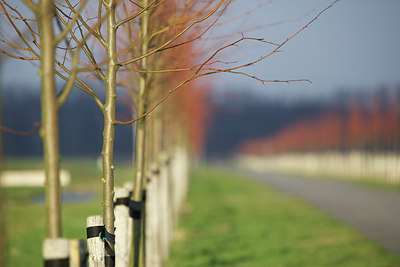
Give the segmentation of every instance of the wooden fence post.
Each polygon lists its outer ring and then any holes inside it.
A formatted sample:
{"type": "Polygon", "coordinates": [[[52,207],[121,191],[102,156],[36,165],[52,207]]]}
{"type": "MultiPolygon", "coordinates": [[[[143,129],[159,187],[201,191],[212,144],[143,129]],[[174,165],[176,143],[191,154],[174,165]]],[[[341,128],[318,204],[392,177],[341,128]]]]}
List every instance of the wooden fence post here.
{"type": "Polygon", "coordinates": [[[123,187],[130,193],[128,194],[132,194],[134,187],[134,182],[126,182],[123,187]]]}
{"type": "Polygon", "coordinates": [[[145,232],[146,240],[146,251],[145,262],[146,266],[157,267],[162,267],[162,261],[160,251],[160,227],[161,219],[158,206],[159,206],[159,194],[158,190],[159,176],[159,171],[155,171],[154,172],[155,168],[153,168],[152,174],[148,181],[147,185],[146,216],[146,234],[145,232]]]}
{"type": "Polygon", "coordinates": [[[126,188],[116,187],[115,190],[115,205],[114,209],[115,219],[115,266],[120,267],[128,267],[130,258],[129,254],[131,250],[130,243],[131,245],[131,237],[133,222],[130,216],[129,205],[129,192],[126,188]]]}
{"type": "Polygon", "coordinates": [[[168,175],[166,167],[163,163],[160,167],[159,184],[158,183],[159,189],[159,205],[158,207],[161,218],[160,223],[160,233],[161,255],[163,263],[168,257],[169,253],[169,248],[170,226],[170,217],[169,211],[170,211],[169,207],[170,203],[168,200],[168,175]]]}
{"type": "MultiPolygon", "coordinates": [[[[133,219],[130,215],[130,210],[129,212],[129,227],[130,227],[127,233],[128,237],[128,244],[129,252],[130,254],[133,250],[132,249],[133,243],[132,245],[133,237],[132,239],[133,231],[133,219]]],[[[134,187],[134,182],[130,181],[131,182],[126,182],[123,187],[127,190],[129,194],[129,199],[133,193],[134,187]]],[[[130,258],[132,258],[131,256],[130,258]]]]}
{"type": "Polygon", "coordinates": [[[86,266],[86,264],[87,246],[85,240],[73,239],[69,241],[70,259],[70,263],[69,267],[77,267],[86,266]]]}
{"type": "Polygon", "coordinates": [[[101,239],[101,235],[104,231],[104,226],[103,217],[99,215],[91,216],[87,217],[87,221],[86,226],[87,234],[88,258],[88,267],[105,267],[105,247],[104,243],[101,239]]]}
{"type": "Polygon", "coordinates": [[[69,267],[69,240],[64,238],[49,238],[44,240],[43,245],[43,252],[44,266],[47,267],[69,267]]]}

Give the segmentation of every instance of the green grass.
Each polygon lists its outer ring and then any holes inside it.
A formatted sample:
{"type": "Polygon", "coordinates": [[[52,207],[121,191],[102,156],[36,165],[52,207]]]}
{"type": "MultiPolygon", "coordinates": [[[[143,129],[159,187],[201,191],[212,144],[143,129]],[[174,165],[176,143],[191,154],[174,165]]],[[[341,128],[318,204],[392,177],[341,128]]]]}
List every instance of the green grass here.
{"type": "Polygon", "coordinates": [[[171,257],[167,266],[183,267],[202,266],[334,266],[400,266],[400,258],[386,251],[379,245],[368,240],[353,230],[337,221],[320,211],[304,203],[271,190],[255,182],[239,179],[233,175],[225,172],[207,169],[202,169],[195,172],[189,194],[189,199],[183,210],[179,227],[175,235],[175,240],[172,246],[171,257]]]}
{"type": "MultiPolygon", "coordinates": [[[[378,245],[369,241],[349,228],[332,219],[325,214],[301,202],[281,195],[259,184],[240,179],[225,172],[202,168],[194,172],[188,201],[184,208],[175,240],[172,246],[171,258],[167,265],[176,267],[207,266],[400,266],[400,259],[386,251],[378,245]]],[[[43,188],[9,188],[3,190],[4,206],[6,213],[6,243],[7,265],[11,267],[28,266],[42,266],[41,248],[45,233],[44,205],[32,203],[32,197],[43,193],[43,188]]],[[[101,194],[101,173],[97,168],[94,160],[86,159],[66,159],[61,162],[63,167],[71,172],[73,182],[63,191],[90,191],[96,194],[96,199],[90,202],[64,204],[63,209],[63,235],[68,238],[85,238],[85,221],[87,216],[102,213],[101,194]]],[[[116,162],[115,167],[116,184],[121,185],[132,177],[132,171],[128,163],[116,162]]],[[[28,159],[20,160],[7,160],[6,169],[24,169],[41,168],[41,161],[28,159]]]]}
{"type": "MultiPolygon", "coordinates": [[[[39,187],[32,188],[3,188],[2,193],[4,209],[6,216],[5,220],[6,228],[6,241],[5,245],[6,255],[6,266],[14,267],[27,266],[42,266],[42,243],[45,237],[45,210],[43,204],[34,204],[31,198],[44,193],[44,189],[39,187]]],[[[102,206],[101,193],[102,189],[101,176],[101,171],[97,168],[95,159],[79,158],[77,159],[64,159],[62,162],[62,168],[67,169],[71,174],[71,184],[62,190],[65,192],[89,192],[94,193],[95,197],[93,201],[78,203],[67,203],[62,206],[63,233],[63,237],[70,238],[86,239],[86,217],[91,215],[102,214],[102,206]]],[[[41,160],[37,159],[7,159],[4,169],[39,169],[43,166],[41,160]]],[[[115,162],[115,179],[116,185],[121,185],[133,177],[133,171],[128,162],[115,162]]]]}

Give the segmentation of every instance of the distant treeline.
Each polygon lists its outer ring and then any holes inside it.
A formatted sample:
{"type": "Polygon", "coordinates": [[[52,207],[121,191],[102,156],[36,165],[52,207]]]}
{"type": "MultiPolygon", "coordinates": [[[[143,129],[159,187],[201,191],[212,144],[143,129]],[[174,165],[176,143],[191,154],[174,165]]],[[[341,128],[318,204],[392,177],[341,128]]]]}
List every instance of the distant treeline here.
{"type": "MultiPolygon", "coordinates": [[[[244,99],[240,97],[236,99],[229,98],[217,103],[211,94],[210,104],[212,108],[208,123],[208,130],[204,142],[204,156],[209,157],[224,157],[233,153],[241,142],[253,138],[258,138],[275,133],[283,127],[299,118],[305,118],[321,111],[323,107],[315,104],[311,105],[306,103],[288,105],[282,102],[255,102],[255,98],[244,99]]],[[[102,145],[102,114],[92,99],[79,91],[75,91],[60,110],[60,143],[62,155],[67,156],[100,156],[102,145]]],[[[17,90],[7,90],[3,94],[2,108],[3,112],[3,125],[12,129],[20,131],[35,129],[35,123],[40,122],[40,98],[38,92],[31,89],[22,90],[18,88],[17,90]]],[[[6,156],[40,156],[42,152],[42,142],[38,132],[32,135],[24,136],[3,132],[4,146],[4,152],[6,156]]],[[[132,149],[132,126],[118,126],[116,130],[116,155],[124,156],[131,155],[132,149]]],[[[131,115],[129,104],[121,103],[117,106],[122,107],[118,115],[121,120],[127,120],[131,115]]]]}
{"type": "MultiPolygon", "coordinates": [[[[393,145],[400,133],[398,128],[400,119],[397,114],[400,108],[400,86],[394,89],[376,90],[372,93],[357,94],[344,92],[326,101],[304,101],[288,103],[275,100],[267,100],[244,94],[231,94],[221,98],[210,94],[211,115],[208,120],[207,131],[204,142],[204,157],[209,158],[219,158],[229,156],[237,152],[240,146],[243,151],[258,153],[298,149],[316,149],[335,148],[380,146],[386,149],[393,145]]],[[[77,90],[60,110],[60,137],[62,154],[66,156],[100,156],[102,144],[102,114],[92,99],[77,90]]],[[[3,125],[16,130],[29,130],[35,127],[34,123],[40,121],[40,99],[38,94],[32,90],[23,91],[19,90],[7,90],[3,95],[3,125]]],[[[3,132],[5,154],[11,156],[39,156],[42,152],[41,140],[38,132],[29,136],[21,136],[3,132]]],[[[118,126],[116,130],[116,155],[130,156],[132,151],[132,126],[118,126]]],[[[121,99],[118,117],[123,121],[131,117],[130,104],[121,99]]]]}
{"type": "MultiPolygon", "coordinates": [[[[71,96],[60,110],[60,146],[62,155],[67,156],[99,156],[102,148],[102,114],[98,107],[91,98],[80,92],[75,92],[71,96]]],[[[21,89],[13,90],[8,89],[2,95],[2,125],[14,130],[23,131],[34,129],[36,123],[40,122],[40,95],[35,91],[31,89],[27,89],[22,92],[21,89]]],[[[6,156],[40,156],[42,153],[42,143],[38,130],[35,134],[26,136],[3,132],[3,136],[4,152],[6,156]]],[[[124,156],[132,154],[132,126],[119,126],[116,130],[116,145],[115,149],[118,155],[124,156]]],[[[131,113],[128,105],[118,105],[123,107],[119,111],[120,118],[129,118],[131,113]]]]}
{"type": "Polygon", "coordinates": [[[260,138],[274,134],[287,125],[299,119],[309,117],[319,113],[323,110],[324,106],[315,102],[311,103],[301,102],[287,104],[283,101],[270,101],[266,100],[260,101],[259,99],[251,97],[247,98],[240,94],[231,96],[218,103],[214,103],[213,115],[210,119],[208,125],[208,133],[206,137],[205,148],[205,157],[212,159],[228,157],[235,153],[239,145],[246,141],[260,138]]]}
{"type": "Polygon", "coordinates": [[[252,154],[262,154],[286,152],[334,150],[338,151],[357,150],[374,152],[381,151],[398,152],[400,148],[400,91],[398,87],[395,91],[382,91],[369,95],[369,99],[365,97],[357,98],[343,99],[341,105],[332,106],[325,108],[317,114],[303,118],[299,118],[293,122],[288,124],[275,134],[268,134],[256,139],[247,141],[242,143],[238,150],[243,153],[252,154]]]}

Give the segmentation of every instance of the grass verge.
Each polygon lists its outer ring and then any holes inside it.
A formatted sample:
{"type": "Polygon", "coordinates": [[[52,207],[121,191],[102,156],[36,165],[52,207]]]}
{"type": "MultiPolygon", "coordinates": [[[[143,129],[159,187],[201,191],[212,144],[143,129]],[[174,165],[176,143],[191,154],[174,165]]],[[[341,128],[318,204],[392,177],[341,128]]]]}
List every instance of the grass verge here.
{"type": "Polygon", "coordinates": [[[183,210],[180,223],[172,246],[171,257],[167,265],[176,267],[207,266],[383,266],[400,266],[400,258],[388,252],[379,245],[368,240],[353,230],[316,209],[304,203],[271,190],[257,183],[235,177],[225,172],[203,168],[195,172],[191,184],[188,201],[183,210]]]}

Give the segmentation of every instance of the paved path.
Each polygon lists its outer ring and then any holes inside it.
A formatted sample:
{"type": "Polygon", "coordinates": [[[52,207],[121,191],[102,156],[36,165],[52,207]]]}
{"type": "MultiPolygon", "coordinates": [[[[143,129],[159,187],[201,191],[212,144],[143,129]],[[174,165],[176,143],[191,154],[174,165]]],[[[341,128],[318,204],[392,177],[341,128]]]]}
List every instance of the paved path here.
{"type": "Polygon", "coordinates": [[[334,217],[351,225],[368,237],[380,243],[389,250],[400,255],[400,194],[395,192],[388,192],[360,186],[353,184],[340,181],[311,179],[269,174],[263,174],[242,170],[237,170],[247,177],[265,183],[274,188],[293,196],[303,199],[329,213],[334,217]]]}

